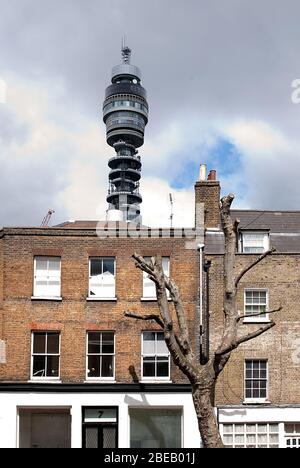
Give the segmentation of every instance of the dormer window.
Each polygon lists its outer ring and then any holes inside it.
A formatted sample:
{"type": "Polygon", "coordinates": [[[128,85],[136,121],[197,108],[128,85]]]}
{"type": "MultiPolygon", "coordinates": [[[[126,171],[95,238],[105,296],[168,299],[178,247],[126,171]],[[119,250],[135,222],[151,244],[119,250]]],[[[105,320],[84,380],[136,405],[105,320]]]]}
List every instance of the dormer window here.
{"type": "Polygon", "coordinates": [[[265,231],[241,231],[239,239],[239,253],[260,254],[266,252],[269,248],[269,232],[265,231]]]}

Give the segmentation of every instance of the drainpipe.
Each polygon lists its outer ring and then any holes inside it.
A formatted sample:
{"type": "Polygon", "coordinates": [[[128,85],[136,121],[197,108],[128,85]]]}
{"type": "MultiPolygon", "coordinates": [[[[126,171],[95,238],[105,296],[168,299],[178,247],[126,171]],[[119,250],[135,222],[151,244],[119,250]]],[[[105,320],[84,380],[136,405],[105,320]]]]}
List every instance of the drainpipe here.
{"type": "Polygon", "coordinates": [[[202,361],[203,351],[203,345],[202,341],[203,335],[203,262],[204,244],[198,244],[197,249],[199,253],[199,315],[200,337],[200,362],[202,361]]]}
{"type": "Polygon", "coordinates": [[[210,307],[210,283],[209,270],[211,266],[211,261],[206,261],[204,264],[204,272],[206,273],[205,282],[205,309],[202,318],[202,333],[201,342],[202,346],[201,363],[202,365],[206,364],[209,360],[210,346],[210,319],[209,315],[210,307]]]}

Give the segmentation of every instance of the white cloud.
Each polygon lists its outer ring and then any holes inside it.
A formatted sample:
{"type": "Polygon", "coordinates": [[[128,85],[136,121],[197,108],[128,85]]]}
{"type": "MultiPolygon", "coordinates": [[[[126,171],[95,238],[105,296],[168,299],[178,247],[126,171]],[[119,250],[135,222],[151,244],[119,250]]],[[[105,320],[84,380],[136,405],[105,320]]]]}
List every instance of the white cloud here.
{"type": "Polygon", "coordinates": [[[174,204],[174,216],[173,223],[174,227],[192,227],[194,224],[194,194],[193,190],[175,190],[164,180],[160,178],[153,178],[145,177],[143,180],[142,187],[143,203],[142,207],[143,223],[146,225],[153,227],[170,227],[170,219],[171,209],[170,205],[169,194],[172,193],[174,204]]]}
{"type": "Polygon", "coordinates": [[[273,128],[265,122],[257,121],[241,121],[232,123],[225,131],[228,136],[241,151],[255,153],[269,153],[280,149],[282,150],[287,148],[287,143],[281,133],[273,128]]]}

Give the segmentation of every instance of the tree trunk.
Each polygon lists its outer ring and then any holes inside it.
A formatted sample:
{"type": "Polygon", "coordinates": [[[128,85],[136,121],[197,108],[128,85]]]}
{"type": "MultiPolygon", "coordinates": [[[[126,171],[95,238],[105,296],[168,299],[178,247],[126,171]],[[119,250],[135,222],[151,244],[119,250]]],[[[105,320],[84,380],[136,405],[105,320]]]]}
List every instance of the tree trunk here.
{"type": "Polygon", "coordinates": [[[204,389],[199,386],[193,386],[192,396],[198,420],[198,424],[201,437],[204,448],[225,448],[220,435],[214,407],[212,402],[214,393],[214,381],[209,387],[204,389]]]}

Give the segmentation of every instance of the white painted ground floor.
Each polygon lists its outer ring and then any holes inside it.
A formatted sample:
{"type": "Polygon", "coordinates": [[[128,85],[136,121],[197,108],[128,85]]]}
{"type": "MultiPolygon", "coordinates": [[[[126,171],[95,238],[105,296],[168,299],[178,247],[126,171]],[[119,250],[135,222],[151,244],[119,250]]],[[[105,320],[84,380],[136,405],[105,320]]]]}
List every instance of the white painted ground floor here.
{"type": "MultiPolygon", "coordinates": [[[[83,386],[65,387],[60,391],[56,388],[15,386],[15,391],[8,391],[9,385],[4,388],[0,383],[0,448],[123,448],[200,448],[198,428],[191,395],[188,388],[166,386],[162,392],[156,386],[139,392],[137,387],[129,386],[123,391],[97,391],[97,387],[90,391],[83,386]]],[[[258,406],[227,406],[216,409],[221,432],[226,445],[237,448],[300,448],[300,406],[270,406],[266,407],[258,406]]]]}
{"type": "Polygon", "coordinates": [[[15,393],[6,393],[0,392],[0,448],[102,448],[198,448],[200,444],[197,422],[190,393],[85,393],[39,393],[35,392],[15,393]]]}
{"type": "Polygon", "coordinates": [[[300,405],[282,406],[276,406],[271,405],[263,407],[259,406],[252,407],[240,406],[235,406],[218,408],[218,418],[224,443],[228,446],[236,448],[300,448],[300,405]]]}

